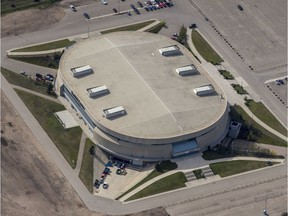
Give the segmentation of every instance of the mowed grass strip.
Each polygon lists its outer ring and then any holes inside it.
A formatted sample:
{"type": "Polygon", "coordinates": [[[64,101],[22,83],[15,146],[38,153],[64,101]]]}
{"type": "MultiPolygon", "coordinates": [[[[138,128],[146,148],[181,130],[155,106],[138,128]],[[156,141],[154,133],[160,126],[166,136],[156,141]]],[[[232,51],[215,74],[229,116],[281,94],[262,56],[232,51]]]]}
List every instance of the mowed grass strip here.
{"type": "MultiPolygon", "coordinates": [[[[265,167],[267,166],[265,161],[260,161],[242,160],[239,160],[235,161],[230,161],[215,163],[209,165],[215,175],[219,175],[222,177],[224,177],[234,175],[240,173],[249,171],[265,167]]],[[[277,163],[272,163],[275,164],[277,163]]]]}
{"type": "Polygon", "coordinates": [[[279,132],[285,136],[287,136],[287,131],[285,127],[281,124],[280,123],[266,107],[260,102],[256,102],[252,100],[247,100],[245,104],[246,104],[249,109],[251,110],[254,115],[270,127],[274,129],[279,132]]]}
{"type": "Polygon", "coordinates": [[[192,40],[195,47],[201,56],[207,61],[213,64],[219,64],[224,61],[223,60],[213,49],[205,40],[200,34],[197,30],[192,30],[192,40]]]}
{"type": "Polygon", "coordinates": [[[79,174],[79,177],[82,181],[86,187],[90,192],[91,193],[93,193],[93,156],[90,155],[89,150],[93,145],[95,148],[95,144],[89,139],[86,139],[82,162],[81,167],[79,174]]]}
{"type": "Polygon", "coordinates": [[[158,34],[160,30],[164,27],[166,23],[163,21],[162,21],[156,25],[152,27],[145,31],[148,32],[158,34]]]}
{"type": "Polygon", "coordinates": [[[162,162],[157,165],[156,164],[157,170],[153,170],[150,174],[135,185],[124,193],[122,194],[118,197],[115,199],[117,200],[121,198],[132,191],[137,188],[141,185],[158,176],[166,172],[176,169],[179,166],[175,163],[170,161],[162,161],[162,162]]]}
{"type": "Polygon", "coordinates": [[[67,39],[62,39],[64,40],[60,40],[38,45],[27,47],[14,50],[11,52],[30,52],[43,51],[56,49],[61,48],[67,47],[72,45],[77,42],[73,41],[71,41],[67,39]]]}
{"type": "Polygon", "coordinates": [[[156,21],[154,20],[151,20],[147,21],[140,23],[129,25],[121,27],[111,29],[99,32],[102,34],[105,34],[113,32],[122,31],[135,31],[145,27],[146,26],[156,21]]]}
{"type": "Polygon", "coordinates": [[[165,192],[181,188],[186,187],[185,182],[186,184],[187,180],[185,176],[182,172],[178,172],[163,178],[153,183],[137,193],[133,195],[124,201],[129,201],[145,197],[150,196],[156,194],[165,192]]]}
{"type": "Polygon", "coordinates": [[[240,119],[232,119],[244,124],[249,125],[255,128],[260,131],[260,135],[257,135],[255,142],[259,143],[268,144],[287,147],[287,141],[280,138],[265,129],[257,123],[249,116],[246,113],[240,106],[236,105],[232,107],[231,108],[231,113],[235,113],[240,116],[240,119]]]}
{"type": "Polygon", "coordinates": [[[30,64],[34,64],[40,66],[49,68],[58,69],[59,65],[59,63],[54,60],[51,56],[47,58],[47,57],[44,56],[40,57],[21,57],[9,56],[9,58],[19,61],[25,62],[30,64]]]}
{"type": "Polygon", "coordinates": [[[66,159],[73,169],[74,167],[75,169],[77,160],[78,154],[81,135],[82,131],[80,127],[76,127],[68,129],[64,129],[63,127],[53,114],[59,111],[65,110],[65,107],[63,105],[56,103],[35,95],[16,89],[17,94],[18,94],[30,111],[34,116],[48,135],[66,159]]]}
{"type": "Polygon", "coordinates": [[[49,7],[51,5],[60,0],[43,0],[39,1],[31,0],[16,0],[10,1],[12,0],[2,0],[1,3],[1,13],[2,15],[10,13],[21,10],[24,10],[33,7],[38,7],[42,9],[49,7]]]}
{"type": "Polygon", "coordinates": [[[5,78],[6,78],[9,83],[15,85],[41,93],[47,95],[52,96],[51,94],[47,94],[47,92],[46,92],[48,84],[44,82],[39,82],[34,80],[29,77],[25,77],[22,75],[16,73],[7,69],[3,68],[1,68],[1,72],[5,78]]]}

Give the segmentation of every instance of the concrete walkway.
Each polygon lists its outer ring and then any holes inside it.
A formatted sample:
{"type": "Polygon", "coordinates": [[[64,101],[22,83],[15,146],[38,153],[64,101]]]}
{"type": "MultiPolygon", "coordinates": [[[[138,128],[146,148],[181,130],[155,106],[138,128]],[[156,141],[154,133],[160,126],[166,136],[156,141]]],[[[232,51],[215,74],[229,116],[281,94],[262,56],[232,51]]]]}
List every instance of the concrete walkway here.
{"type": "MultiPolygon", "coordinates": [[[[208,161],[203,159],[201,155],[202,155],[202,153],[198,153],[192,156],[190,155],[183,159],[183,157],[176,159],[172,160],[172,161],[177,163],[178,167],[177,169],[168,172],[154,178],[135,189],[121,198],[120,201],[124,201],[133,195],[150,185],[159,180],[163,178],[171,175],[178,172],[182,172],[193,171],[199,169],[205,168],[205,167],[209,166],[209,164],[228,161],[245,160],[261,161],[265,161],[269,160],[273,162],[277,162],[282,163],[286,160],[284,159],[272,159],[253,157],[237,157],[223,158],[214,160],[210,160],[208,161]]],[[[222,178],[217,175],[216,176],[212,176],[200,181],[201,180],[194,181],[191,183],[187,184],[187,187],[193,187],[207,183],[220,180],[222,178]]]]}
{"type": "Polygon", "coordinates": [[[25,88],[15,85],[11,84],[11,85],[14,89],[18,89],[24,91],[38,96],[46,99],[57,103],[62,105],[62,103],[56,98],[50,97],[52,96],[45,95],[29,89],[25,88]]]}
{"type": "Polygon", "coordinates": [[[263,122],[255,116],[245,104],[244,100],[245,96],[237,94],[237,93],[233,88],[231,85],[230,81],[226,80],[222,77],[218,71],[217,67],[208,62],[200,55],[192,42],[192,40],[190,36],[192,34],[192,30],[190,28],[188,31],[187,29],[188,38],[187,36],[187,41],[192,52],[200,59],[201,63],[202,66],[224,91],[227,97],[228,102],[232,105],[236,104],[243,108],[246,113],[256,122],[264,128],[280,138],[287,141],[287,137],[270,127],[263,122]]]}
{"type": "Polygon", "coordinates": [[[86,139],[87,137],[85,133],[83,132],[82,131],[82,136],[81,136],[79,148],[76,167],[74,170],[75,173],[76,171],[77,175],[79,175],[79,174],[81,167],[83,156],[85,145],[86,139]]]}

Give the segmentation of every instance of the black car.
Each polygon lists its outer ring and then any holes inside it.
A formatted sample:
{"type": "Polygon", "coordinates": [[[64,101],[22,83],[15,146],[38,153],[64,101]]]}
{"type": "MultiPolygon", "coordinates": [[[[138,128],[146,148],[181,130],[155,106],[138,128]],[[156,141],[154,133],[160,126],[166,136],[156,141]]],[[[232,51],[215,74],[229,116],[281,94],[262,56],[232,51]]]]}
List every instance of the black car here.
{"type": "Polygon", "coordinates": [[[150,11],[148,7],[147,6],[143,8],[147,11],[150,11]]]}
{"type": "Polygon", "coordinates": [[[197,26],[194,22],[193,24],[190,24],[189,27],[191,29],[197,28],[197,26]]]}
{"type": "Polygon", "coordinates": [[[238,9],[241,11],[243,11],[244,10],[242,6],[241,5],[237,5],[238,9]]]}
{"type": "Polygon", "coordinates": [[[139,15],[140,13],[140,11],[136,8],[134,9],[135,13],[139,15]]]}
{"type": "Polygon", "coordinates": [[[143,5],[139,0],[137,3],[139,6],[140,7],[141,7],[142,9],[143,5]]]}
{"type": "Polygon", "coordinates": [[[38,78],[43,79],[43,75],[38,73],[37,72],[35,76],[38,78]]]}
{"type": "Polygon", "coordinates": [[[132,4],[130,4],[130,7],[134,10],[136,7],[132,4]]]}
{"type": "Polygon", "coordinates": [[[86,19],[90,19],[90,15],[89,17],[88,13],[84,13],[83,15],[86,19]]]}
{"type": "Polygon", "coordinates": [[[118,12],[116,8],[113,8],[114,13],[117,13],[118,12]]]}

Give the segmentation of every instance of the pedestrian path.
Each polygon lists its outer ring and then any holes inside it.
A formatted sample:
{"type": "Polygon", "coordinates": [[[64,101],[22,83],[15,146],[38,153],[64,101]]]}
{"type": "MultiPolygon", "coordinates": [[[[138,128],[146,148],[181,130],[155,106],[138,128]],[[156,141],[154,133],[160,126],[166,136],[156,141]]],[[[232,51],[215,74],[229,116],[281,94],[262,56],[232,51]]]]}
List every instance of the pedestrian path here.
{"type": "Polygon", "coordinates": [[[51,97],[52,96],[45,95],[35,91],[22,87],[16,85],[10,84],[14,89],[18,89],[24,91],[38,96],[46,99],[57,103],[62,105],[62,104],[59,99],[51,97]]]}
{"type": "Polygon", "coordinates": [[[187,32],[188,38],[187,36],[187,41],[190,48],[195,55],[200,59],[202,67],[208,72],[208,73],[224,91],[227,97],[228,102],[232,105],[236,104],[240,106],[252,119],[264,128],[280,138],[287,141],[287,137],[270,127],[255,116],[245,104],[244,98],[245,96],[237,94],[237,93],[233,88],[229,82],[229,81],[224,79],[219,73],[217,67],[206,61],[198,52],[194,45],[190,36],[192,34],[192,30],[188,28],[187,32]]]}
{"type": "Polygon", "coordinates": [[[74,172],[76,172],[77,174],[78,176],[80,171],[83,158],[84,148],[85,150],[85,145],[87,137],[85,133],[82,130],[82,136],[81,136],[79,148],[77,160],[76,167],[74,170],[74,172]]]}

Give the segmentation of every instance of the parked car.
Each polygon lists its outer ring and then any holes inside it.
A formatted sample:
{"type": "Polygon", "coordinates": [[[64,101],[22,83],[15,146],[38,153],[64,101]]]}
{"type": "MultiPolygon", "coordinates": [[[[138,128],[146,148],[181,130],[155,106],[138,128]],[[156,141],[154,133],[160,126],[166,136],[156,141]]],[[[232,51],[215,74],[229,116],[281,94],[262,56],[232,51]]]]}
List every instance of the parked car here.
{"type": "Polygon", "coordinates": [[[173,33],[172,36],[177,37],[179,37],[179,34],[177,33],[173,33]]]}
{"type": "Polygon", "coordinates": [[[285,84],[283,80],[279,79],[281,80],[278,80],[280,84],[284,85],[285,84]]]}
{"type": "Polygon", "coordinates": [[[128,16],[131,16],[131,12],[129,11],[127,12],[128,16]]]}
{"type": "Polygon", "coordinates": [[[116,8],[113,8],[114,13],[117,13],[118,12],[116,8]]]}
{"type": "Polygon", "coordinates": [[[149,12],[150,11],[147,5],[146,7],[145,5],[144,9],[149,12]]]}
{"type": "Polygon", "coordinates": [[[282,84],[278,81],[280,80],[275,80],[275,82],[277,85],[281,85],[282,84]]]}
{"type": "Polygon", "coordinates": [[[105,189],[107,189],[109,186],[110,185],[106,182],[104,182],[102,187],[105,189]]]}
{"type": "Polygon", "coordinates": [[[139,15],[140,13],[140,11],[136,8],[134,9],[135,13],[139,15]]]}
{"type": "Polygon", "coordinates": [[[38,73],[35,74],[36,78],[38,78],[43,79],[43,75],[38,73]]]}
{"type": "Polygon", "coordinates": [[[194,22],[193,24],[190,24],[189,27],[191,29],[197,28],[197,26],[194,22]]]}
{"type": "Polygon", "coordinates": [[[90,19],[90,15],[89,17],[88,13],[84,13],[83,15],[86,19],[90,19]]]}
{"type": "Polygon", "coordinates": [[[136,7],[132,4],[130,4],[130,7],[134,10],[136,7]]]}
{"type": "Polygon", "coordinates": [[[96,187],[98,189],[100,186],[100,182],[97,178],[94,183],[94,187],[96,187]]]}
{"type": "Polygon", "coordinates": [[[73,6],[75,5],[69,5],[69,7],[72,11],[76,12],[77,11],[75,7],[73,6]]]}
{"type": "Polygon", "coordinates": [[[106,0],[101,0],[101,2],[105,5],[109,4],[108,3],[108,1],[106,0]]]}
{"type": "Polygon", "coordinates": [[[143,7],[143,4],[139,1],[136,3],[140,6],[138,7],[143,7]]]}
{"type": "Polygon", "coordinates": [[[241,5],[237,5],[238,9],[241,11],[243,11],[244,10],[242,6],[241,5]]]}

